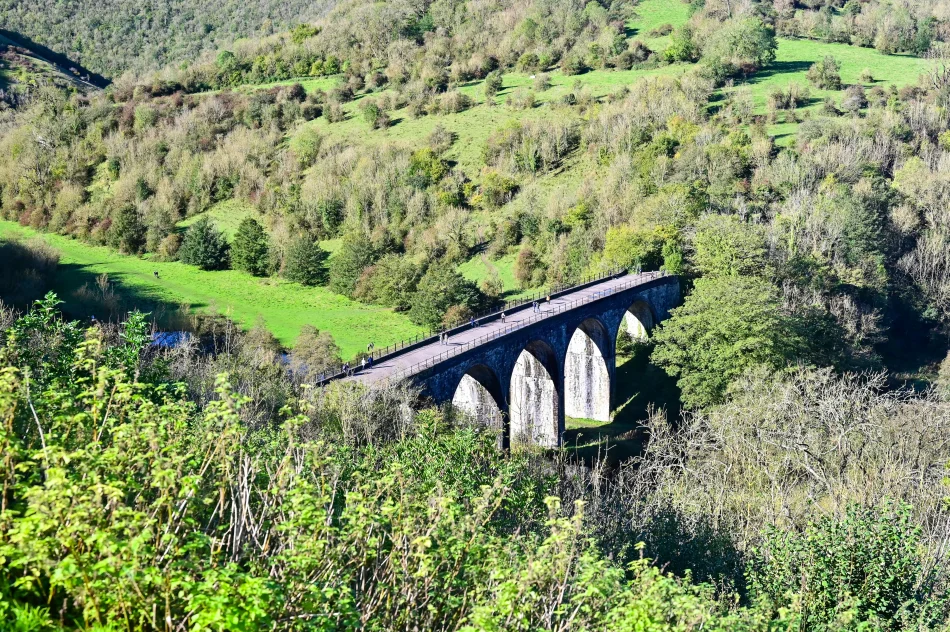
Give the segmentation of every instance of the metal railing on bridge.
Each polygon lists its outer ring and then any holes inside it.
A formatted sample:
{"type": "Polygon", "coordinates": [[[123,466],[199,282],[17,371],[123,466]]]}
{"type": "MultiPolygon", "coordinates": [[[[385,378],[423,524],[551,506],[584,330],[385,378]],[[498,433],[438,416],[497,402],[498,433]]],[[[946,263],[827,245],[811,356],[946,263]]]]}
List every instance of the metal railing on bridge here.
{"type": "MultiPolygon", "coordinates": [[[[547,292],[540,292],[521,299],[505,302],[500,306],[475,314],[471,317],[478,321],[500,316],[501,313],[519,309],[545,297],[572,291],[590,284],[596,283],[628,273],[626,268],[617,268],[598,276],[591,275],[571,286],[554,286],[547,292]]],[[[410,347],[425,343],[438,341],[439,335],[461,328],[465,323],[464,319],[437,330],[430,330],[425,334],[405,339],[381,349],[357,354],[356,363],[363,357],[372,359],[373,364],[401,355],[410,347]]],[[[347,363],[342,363],[333,369],[320,375],[317,381],[320,385],[360,372],[361,366],[351,366],[347,363]]]]}
{"type": "MultiPolygon", "coordinates": [[[[639,273],[637,278],[629,280],[618,286],[599,291],[587,296],[564,303],[550,305],[545,312],[534,313],[528,318],[501,329],[454,347],[433,357],[413,364],[385,377],[386,380],[399,380],[407,378],[485,343],[499,338],[553,316],[579,307],[656,279],[670,275],[664,271],[639,273]]],[[[432,342],[438,341],[436,336],[432,342]]],[[[578,287],[587,284],[581,283],[578,287]]]]}

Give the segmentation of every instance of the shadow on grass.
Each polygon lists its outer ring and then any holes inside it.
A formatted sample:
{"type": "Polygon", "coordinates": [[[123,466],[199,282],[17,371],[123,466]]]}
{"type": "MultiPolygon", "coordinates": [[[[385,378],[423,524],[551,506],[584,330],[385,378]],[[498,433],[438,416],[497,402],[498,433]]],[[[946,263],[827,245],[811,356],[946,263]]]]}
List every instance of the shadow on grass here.
{"type": "Polygon", "coordinates": [[[75,69],[80,76],[88,78],[88,82],[100,88],[105,88],[111,83],[109,79],[91,71],[66,56],[46,47],[19,33],[0,28],[0,36],[4,37],[17,45],[30,51],[38,57],[56,65],[69,74],[69,69],[75,69]]]}
{"type": "Polygon", "coordinates": [[[570,420],[563,441],[576,457],[588,464],[599,458],[605,458],[609,464],[616,465],[642,453],[646,439],[641,423],[648,418],[651,407],[655,410],[665,409],[668,419],[678,419],[681,410],[680,393],[674,379],[649,361],[650,347],[642,346],[630,357],[618,357],[612,421],[606,423],[584,420],[570,420]]]}
{"type": "Polygon", "coordinates": [[[192,320],[189,315],[191,309],[208,307],[203,304],[182,305],[171,302],[161,296],[157,290],[153,291],[124,282],[124,275],[120,273],[100,274],[92,272],[84,265],[72,264],[59,264],[49,289],[55,292],[63,302],[62,311],[67,317],[82,320],[90,320],[93,316],[99,321],[122,322],[132,310],[149,314],[149,319],[161,330],[189,330],[192,320]]]}
{"type": "Polygon", "coordinates": [[[796,73],[806,71],[812,66],[812,62],[804,61],[775,61],[765,68],[757,72],[746,79],[743,83],[750,84],[759,83],[768,78],[779,75],[796,73]]]}

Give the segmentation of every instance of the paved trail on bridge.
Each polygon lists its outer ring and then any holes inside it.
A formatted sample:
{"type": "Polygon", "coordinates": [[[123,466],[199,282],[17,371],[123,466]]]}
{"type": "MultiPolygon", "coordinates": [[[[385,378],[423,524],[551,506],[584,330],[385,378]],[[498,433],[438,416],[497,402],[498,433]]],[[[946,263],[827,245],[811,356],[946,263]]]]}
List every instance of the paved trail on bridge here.
{"type": "Polygon", "coordinates": [[[371,367],[360,371],[345,380],[370,384],[400,377],[407,377],[406,372],[414,366],[435,361],[441,356],[453,351],[460,353],[471,348],[474,341],[494,335],[499,336],[517,333],[518,329],[537,323],[577,306],[597,300],[615,291],[657,279],[658,273],[649,272],[606,279],[598,283],[572,291],[552,299],[550,303],[540,302],[541,314],[534,313],[530,304],[507,313],[506,323],[493,316],[488,321],[449,336],[448,345],[440,343],[437,339],[430,343],[394,357],[383,358],[371,367]]]}

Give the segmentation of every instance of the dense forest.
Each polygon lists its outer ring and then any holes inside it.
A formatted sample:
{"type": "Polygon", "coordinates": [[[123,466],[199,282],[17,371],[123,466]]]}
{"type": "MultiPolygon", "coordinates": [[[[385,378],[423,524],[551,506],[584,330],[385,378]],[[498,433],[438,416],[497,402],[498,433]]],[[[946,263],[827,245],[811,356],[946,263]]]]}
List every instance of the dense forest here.
{"type": "Polygon", "coordinates": [[[925,630],[950,628],[948,592],[950,367],[950,51],[942,3],[730,1],[652,4],[656,20],[643,22],[646,0],[459,0],[349,1],[313,21],[263,6],[183,7],[90,10],[68,30],[61,26],[78,3],[33,7],[51,25],[44,42],[118,77],[107,90],[82,92],[38,80],[0,119],[0,221],[31,229],[32,239],[1,238],[0,317],[0,625],[18,629],[409,630],[925,630]],[[205,282],[233,274],[257,284],[377,308],[421,328],[444,328],[519,293],[546,291],[615,269],[665,270],[679,277],[684,301],[645,341],[621,340],[617,352],[661,373],[676,396],[670,409],[648,408],[632,433],[647,441],[624,463],[565,449],[498,448],[497,436],[451,406],[433,407],[408,383],[371,391],[346,383],[313,389],[319,375],[346,359],[332,331],[306,324],[291,345],[279,341],[263,314],[255,324],[184,304],[161,325],[193,333],[172,349],[150,344],[149,317],[129,308],[107,277],[69,291],[95,306],[100,319],[66,319],[51,288],[64,267],[48,237],[145,263],[159,286],[162,263],[201,273],[205,282]],[[113,52],[124,30],[135,32],[126,55],[113,52]],[[489,271],[475,280],[461,271],[476,259],[489,271]]]}
{"type": "Polygon", "coordinates": [[[195,59],[203,52],[245,37],[265,36],[318,17],[330,6],[329,2],[270,0],[235,1],[183,0],[111,0],[107,2],[84,0],[69,2],[50,0],[1,0],[0,5],[0,28],[17,33],[53,50],[65,53],[76,62],[105,76],[116,77],[125,72],[159,68],[172,63],[195,59]]]}

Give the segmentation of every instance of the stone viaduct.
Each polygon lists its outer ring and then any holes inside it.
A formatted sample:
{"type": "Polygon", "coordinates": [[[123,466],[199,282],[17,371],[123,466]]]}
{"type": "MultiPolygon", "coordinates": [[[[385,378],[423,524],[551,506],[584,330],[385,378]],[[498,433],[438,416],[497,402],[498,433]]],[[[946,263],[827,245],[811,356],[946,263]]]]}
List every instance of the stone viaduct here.
{"type": "Polygon", "coordinates": [[[372,367],[346,379],[370,384],[386,380],[411,379],[437,403],[450,402],[488,424],[500,429],[504,447],[515,441],[549,447],[559,445],[565,428],[565,416],[609,422],[616,366],[615,349],[617,337],[623,326],[634,338],[643,337],[678,304],[680,297],[678,278],[654,272],[616,275],[553,294],[550,301],[541,301],[539,312],[530,304],[508,312],[503,320],[499,312],[479,320],[475,327],[467,326],[450,331],[447,344],[435,337],[380,359],[372,367]]]}

